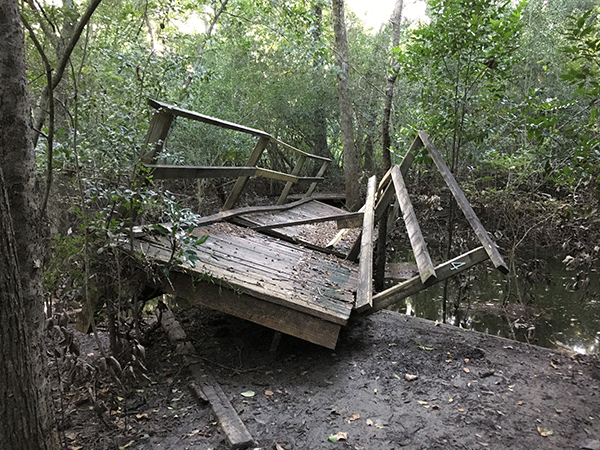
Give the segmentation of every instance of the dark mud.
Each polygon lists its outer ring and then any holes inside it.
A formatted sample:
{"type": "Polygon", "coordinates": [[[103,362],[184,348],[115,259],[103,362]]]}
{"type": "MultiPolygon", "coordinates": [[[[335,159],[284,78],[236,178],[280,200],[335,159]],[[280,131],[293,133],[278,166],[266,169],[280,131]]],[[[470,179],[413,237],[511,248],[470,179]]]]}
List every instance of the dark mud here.
{"type": "MultiPolygon", "coordinates": [[[[176,312],[179,319],[211,373],[215,376],[259,447],[263,449],[565,449],[600,448],[600,365],[595,357],[567,354],[386,311],[352,325],[343,331],[335,352],[284,335],[275,353],[270,351],[272,331],[232,317],[196,308],[176,312]],[[346,432],[346,439],[331,443],[328,436],[346,432]],[[409,382],[406,375],[417,376],[409,382]]],[[[151,333],[146,345],[147,378],[126,379],[123,388],[97,374],[64,387],[65,437],[70,449],[227,449],[227,442],[209,406],[199,404],[188,388],[190,375],[160,329],[151,333]],[[101,400],[107,409],[96,407],[101,400]]],[[[90,336],[75,335],[83,350],[80,359],[94,360],[90,336]]]]}

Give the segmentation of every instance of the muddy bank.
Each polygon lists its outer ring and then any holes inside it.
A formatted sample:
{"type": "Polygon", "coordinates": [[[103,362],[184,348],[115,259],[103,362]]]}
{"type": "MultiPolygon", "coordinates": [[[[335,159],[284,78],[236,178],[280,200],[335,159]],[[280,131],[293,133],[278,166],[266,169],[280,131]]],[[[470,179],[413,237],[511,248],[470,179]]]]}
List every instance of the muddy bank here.
{"type": "MultiPolygon", "coordinates": [[[[600,404],[599,400],[600,366],[595,358],[563,354],[558,352],[385,311],[350,326],[343,333],[335,352],[284,335],[276,352],[269,352],[273,332],[253,324],[209,311],[195,308],[178,312],[179,320],[260,448],[307,449],[475,449],[600,448],[600,404]],[[348,438],[334,443],[327,438],[342,431],[348,438]],[[418,377],[408,382],[406,374],[418,377]]],[[[226,441],[209,407],[199,405],[187,387],[190,377],[159,329],[147,343],[148,380],[130,381],[126,393],[97,381],[95,387],[114,408],[99,415],[92,410],[83,386],[71,388],[67,432],[71,448],[109,449],[122,447],[134,449],[226,449],[226,441]]],[[[90,337],[77,335],[79,341],[90,337]]]]}

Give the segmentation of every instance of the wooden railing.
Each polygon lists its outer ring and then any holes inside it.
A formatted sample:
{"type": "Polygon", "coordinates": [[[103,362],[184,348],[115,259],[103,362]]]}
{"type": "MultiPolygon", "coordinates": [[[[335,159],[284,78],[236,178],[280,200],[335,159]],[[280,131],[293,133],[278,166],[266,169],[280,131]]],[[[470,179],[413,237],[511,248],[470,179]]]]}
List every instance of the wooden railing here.
{"type": "MultiPolygon", "coordinates": [[[[374,176],[370,179],[366,205],[360,210],[364,213],[364,218],[362,231],[346,259],[358,261],[360,273],[355,309],[359,313],[370,313],[386,307],[429,286],[459,273],[487,259],[491,260],[494,266],[504,274],[508,273],[508,269],[496,246],[483,226],[445,162],[425,131],[420,131],[400,164],[392,167],[384,176],[376,188],[376,180],[374,176]],[[428,152],[445,182],[481,244],[481,246],[435,267],[431,259],[405,184],[404,179],[416,156],[423,148],[428,152]],[[373,292],[372,274],[373,256],[373,229],[380,220],[385,220],[385,210],[394,203],[397,198],[420,276],[418,276],[378,293],[373,292]]],[[[387,236],[383,235],[379,243],[385,250],[387,236]]]]}
{"type": "Polygon", "coordinates": [[[304,197],[310,197],[314,192],[319,182],[323,181],[323,177],[332,160],[328,158],[307,153],[277,139],[266,132],[197,113],[158,101],[150,99],[148,104],[156,110],[151,120],[150,126],[145,139],[144,152],[141,157],[141,163],[150,170],[150,175],[155,179],[181,179],[214,178],[228,177],[237,179],[222,209],[228,210],[233,208],[241,195],[250,177],[256,176],[283,181],[285,185],[276,204],[281,205],[285,203],[293,185],[309,185],[304,197]],[[225,167],[166,165],[156,164],[156,159],[162,150],[172,124],[176,116],[251,135],[258,138],[254,148],[247,161],[246,166],[240,167],[225,167]],[[275,144],[290,152],[294,153],[298,158],[290,174],[257,166],[269,142],[275,144]],[[314,160],[320,163],[320,167],[315,177],[302,177],[300,174],[307,160],[314,160]]]}

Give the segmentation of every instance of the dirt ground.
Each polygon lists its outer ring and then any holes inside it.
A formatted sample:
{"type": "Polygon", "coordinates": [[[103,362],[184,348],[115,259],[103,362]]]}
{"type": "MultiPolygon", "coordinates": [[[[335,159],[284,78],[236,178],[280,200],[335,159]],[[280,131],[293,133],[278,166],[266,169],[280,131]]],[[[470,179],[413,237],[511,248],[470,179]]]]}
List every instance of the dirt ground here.
{"type": "MultiPolygon", "coordinates": [[[[257,325],[203,309],[193,308],[177,311],[177,316],[208,368],[220,384],[260,449],[267,449],[565,449],[600,449],[600,365],[595,357],[570,355],[386,311],[382,311],[344,329],[335,352],[284,335],[275,353],[270,351],[273,332],[257,325]],[[337,442],[330,441],[329,436],[345,432],[337,442]]],[[[65,447],[72,449],[173,449],[215,450],[229,448],[210,406],[200,404],[189,390],[190,374],[160,328],[150,333],[145,345],[146,377],[123,378],[122,388],[95,368],[84,378],[68,375],[76,372],[73,367],[93,368],[98,355],[91,335],[74,334],[82,352],[69,373],[62,359],[52,359],[53,373],[61,372],[64,395],[57,397],[58,418],[63,424],[65,447]]]]}

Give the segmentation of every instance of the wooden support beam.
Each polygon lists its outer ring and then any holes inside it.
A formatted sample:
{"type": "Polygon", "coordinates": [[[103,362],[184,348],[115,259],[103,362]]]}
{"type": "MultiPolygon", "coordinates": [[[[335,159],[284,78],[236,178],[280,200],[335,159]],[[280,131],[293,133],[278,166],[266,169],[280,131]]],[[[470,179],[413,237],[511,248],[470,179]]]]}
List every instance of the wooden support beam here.
{"type": "Polygon", "coordinates": [[[154,113],[149,126],[141,152],[140,161],[143,164],[150,164],[156,161],[156,156],[163,148],[169,131],[175,117],[167,111],[161,109],[154,113]]]}
{"type": "MultiPolygon", "coordinates": [[[[392,168],[390,168],[379,183],[377,202],[375,210],[375,222],[379,223],[386,210],[394,202],[394,188],[391,182],[391,174],[392,168]]],[[[406,153],[400,166],[400,169],[403,177],[406,177],[407,172],[419,151],[424,146],[419,136],[417,136],[406,153]]],[[[347,260],[356,261],[358,257],[360,246],[361,237],[360,234],[346,257],[347,260]]]]}
{"type": "Polygon", "coordinates": [[[336,221],[338,224],[338,228],[351,228],[360,226],[363,219],[363,213],[361,212],[338,214],[313,218],[283,222],[251,227],[253,229],[257,231],[262,231],[272,229],[301,225],[331,221],[336,221]]]}
{"type": "MultiPolygon", "coordinates": [[[[284,187],[276,204],[281,205],[285,203],[289,194],[294,182],[288,181],[284,187]]],[[[306,155],[300,155],[293,170],[291,174],[297,177],[300,173],[303,166],[306,160],[306,155]]]]}
{"type": "MultiPolygon", "coordinates": [[[[331,162],[326,160],[327,161],[323,161],[323,163],[316,176],[319,177],[323,177],[331,162]]],[[[318,182],[313,182],[309,187],[309,188],[305,194],[305,197],[311,197],[313,194],[318,184],[318,182]]]]}
{"type": "Polygon", "coordinates": [[[194,304],[199,304],[267,327],[275,330],[331,349],[335,348],[342,325],[325,319],[275,303],[242,293],[237,293],[227,288],[211,282],[199,282],[190,274],[171,271],[169,279],[163,283],[162,289],[166,293],[175,293],[194,304]]]}
{"type": "MultiPolygon", "coordinates": [[[[373,296],[373,307],[363,312],[365,314],[370,314],[382,309],[384,309],[401,300],[426,288],[422,281],[420,276],[416,276],[373,296]]],[[[481,246],[435,267],[435,271],[437,276],[435,280],[436,283],[455,275],[477,264],[489,259],[489,257],[484,247],[481,246]]]]}
{"type": "Polygon", "coordinates": [[[487,252],[492,262],[496,268],[506,275],[509,271],[508,268],[498,250],[496,245],[491,239],[468,201],[466,197],[435,146],[430,142],[429,137],[425,131],[419,131],[419,136],[430,154],[433,160],[457,202],[474,231],[480,242],[487,252]]]}
{"type": "MultiPolygon", "coordinates": [[[[223,210],[227,210],[232,209],[235,205],[247,183],[249,176],[243,176],[238,178],[233,188],[222,209],[223,210]]],[[[246,166],[251,167],[255,167],[258,162],[270,139],[270,137],[261,136],[248,160],[246,166]]]]}
{"type": "Polygon", "coordinates": [[[369,180],[364,214],[359,265],[359,273],[357,291],[357,295],[354,309],[359,313],[367,309],[372,308],[373,304],[372,296],[373,294],[373,253],[374,217],[375,197],[377,189],[377,183],[376,176],[372,176],[369,180]]]}
{"type": "Polygon", "coordinates": [[[147,164],[144,166],[150,169],[150,174],[155,179],[187,179],[210,178],[231,178],[243,176],[255,176],[257,169],[256,167],[220,167],[198,166],[157,165],[153,164],[147,164]]]}
{"type": "Polygon", "coordinates": [[[408,235],[418,267],[421,279],[424,285],[428,285],[435,281],[436,274],[423,236],[415,213],[399,166],[394,166],[392,170],[392,177],[396,195],[399,201],[408,235]]]}

